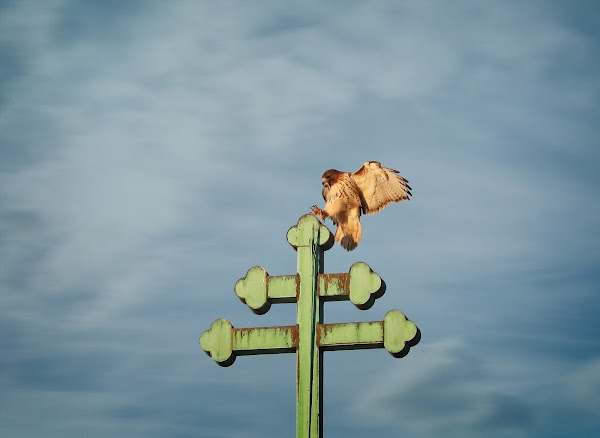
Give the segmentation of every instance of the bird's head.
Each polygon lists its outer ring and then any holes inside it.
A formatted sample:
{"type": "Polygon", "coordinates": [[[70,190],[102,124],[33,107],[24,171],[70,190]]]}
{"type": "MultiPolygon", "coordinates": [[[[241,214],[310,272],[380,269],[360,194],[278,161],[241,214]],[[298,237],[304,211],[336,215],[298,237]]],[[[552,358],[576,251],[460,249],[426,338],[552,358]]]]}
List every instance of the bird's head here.
{"type": "Polygon", "coordinates": [[[338,171],[334,169],[330,169],[325,172],[322,176],[322,185],[327,188],[328,188],[333,184],[334,184],[338,177],[341,172],[338,171]]]}

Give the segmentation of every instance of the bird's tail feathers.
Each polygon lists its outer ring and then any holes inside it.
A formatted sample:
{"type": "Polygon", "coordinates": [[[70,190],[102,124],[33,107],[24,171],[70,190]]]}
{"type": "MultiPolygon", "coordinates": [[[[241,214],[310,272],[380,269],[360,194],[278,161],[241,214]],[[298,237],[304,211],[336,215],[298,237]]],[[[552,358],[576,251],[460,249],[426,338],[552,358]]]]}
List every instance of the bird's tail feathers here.
{"type": "Polygon", "coordinates": [[[334,237],[339,242],[342,247],[348,251],[355,249],[360,241],[362,236],[362,228],[360,223],[357,219],[356,221],[351,221],[343,225],[339,224],[334,237]]]}

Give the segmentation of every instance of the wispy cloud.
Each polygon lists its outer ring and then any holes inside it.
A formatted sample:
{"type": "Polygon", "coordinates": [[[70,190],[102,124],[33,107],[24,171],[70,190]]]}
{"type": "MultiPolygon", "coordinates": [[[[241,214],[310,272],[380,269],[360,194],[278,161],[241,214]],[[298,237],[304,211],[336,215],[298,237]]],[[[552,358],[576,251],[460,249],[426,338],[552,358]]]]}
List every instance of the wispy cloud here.
{"type": "Polygon", "coordinates": [[[482,361],[471,354],[462,343],[455,340],[448,339],[421,347],[421,352],[413,356],[411,366],[390,372],[380,380],[379,384],[354,404],[354,410],[361,412],[361,419],[372,419],[373,425],[390,424],[406,433],[422,436],[437,436],[444,434],[451,436],[502,436],[525,435],[531,432],[536,420],[536,412],[531,403],[524,401],[523,394],[524,386],[514,393],[515,388],[508,378],[503,384],[501,375],[492,377],[493,372],[482,361]]]}
{"type": "Polygon", "coordinates": [[[572,384],[571,390],[577,404],[583,409],[594,415],[598,416],[600,403],[600,359],[587,361],[587,362],[572,374],[570,383],[572,384]]]}
{"type": "MultiPolygon", "coordinates": [[[[180,436],[192,435],[202,415],[185,409],[188,401],[231,380],[239,383],[259,368],[252,361],[243,371],[215,370],[195,343],[217,310],[238,322],[261,325],[287,318],[293,310],[273,311],[258,323],[231,292],[234,281],[254,264],[263,264],[273,274],[290,274],[294,268],[294,253],[285,241],[285,231],[320,198],[319,176],[327,167],[354,170],[372,158],[399,169],[414,185],[414,199],[380,215],[364,217],[365,238],[357,252],[345,254],[337,246],[327,254],[327,271],[344,271],[358,258],[369,262],[391,287],[377,306],[398,306],[423,326],[424,341],[402,362],[403,372],[373,381],[368,397],[373,418],[424,437],[452,431],[458,435],[534,435],[548,425],[547,406],[525,392],[543,394],[544,382],[559,374],[550,365],[535,387],[510,385],[529,373],[509,358],[527,343],[529,364],[547,360],[571,377],[571,397],[584,407],[593,405],[594,362],[584,352],[596,345],[594,329],[582,330],[574,321],[594,322],[597,252],[598,128],[597,41],[565,19],[554,4],[506,2],[483,6],[474,0],[455,3],[338,2],[297,5],[133,2],[115,7],[102,3],[58,2],[11,2],[0,7],[0,154],[0,325],[4,334],[1,382],[7,389],[0,415],[12,417],[5,432],[34,437],[59,418],[66,436],[80,436],[82,432],[140,436],[180,422],[180,436]],[[490,362],[497,353],[512,371],[502,374],[490,362]],[[161,416],[162,400],[182,409],[161,416]],[[485,339],[492,340],[502,352],[489,352],[485,339]],[[38,413],[38,425],[28,425],[31,411],[38,413]],[[65,424],[75,411],[86,419],[65,424]],[[561,357],[560,348],[580,353],[561,357]],[[567,342],[578,335],[581,345],[567,342]],[[133,428],[131,418],[144,419],[133,428]]],[[[356,316],[342,306],[327,314],[346,319],[356,316]]],[[[218,423],[205,421],[205,433],[216,437],[218,423]]],[[[263,391],[276,401],[274,386],[265,379],[263,391]]],[[[232,385],[221,400],[241,395],[232,385]]],[[[258,424],[248,426],[253,434],[265,436],[258,424]]],[[[346,385],[339,385],[340,397],[350,396],[346,385]]]]}

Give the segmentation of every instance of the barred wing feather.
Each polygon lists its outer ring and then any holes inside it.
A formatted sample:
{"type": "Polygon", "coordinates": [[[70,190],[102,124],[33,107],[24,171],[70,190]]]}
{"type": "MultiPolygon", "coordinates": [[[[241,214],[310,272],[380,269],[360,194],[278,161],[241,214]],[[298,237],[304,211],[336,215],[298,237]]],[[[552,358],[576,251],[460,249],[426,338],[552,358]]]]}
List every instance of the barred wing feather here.
{"type": "Polygon", "coordinates": [[[395,170],[383,167],[379,162],[372,161],[366,163],[356,172],[352,174],[352,178],[360,192],[362,211],[366,214],[373,214],[378,212],[390,203],[405,200],[409,200],[411,195],[410,188],[407,180],[398,174],[399,172],[395,170]]]}

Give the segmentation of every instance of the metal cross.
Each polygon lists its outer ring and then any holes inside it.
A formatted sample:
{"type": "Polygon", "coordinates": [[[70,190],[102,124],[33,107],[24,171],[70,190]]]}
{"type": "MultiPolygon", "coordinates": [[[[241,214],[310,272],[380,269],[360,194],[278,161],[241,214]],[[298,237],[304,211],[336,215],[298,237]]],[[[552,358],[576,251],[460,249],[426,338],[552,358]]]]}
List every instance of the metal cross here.
{"type": "Polygon", "coordinates": [[[420,340],[420,331],[399,309],[388,312],[382,321],[328,324],[323,322],[323,303],[327,301],[349,300],[360,309],[365,310],[371,307],[376,299],[382,296],[385,290],[385,282],[365,263],[359,262],[352,265],[348,273],[323,274],[323,252],[331,248],[333,241],[332,233],[312,215],[305,215],[287,232],[287,240],[297,252],[297,275],[271,276],[260,266],[253,267],[235,284],[235,293],[254,313],[263,314],[269,310],[271,304],[297,302],[297,324],[289,326],[235,329],[227,319],[217,319],[200,338],[200,345],[220,366],[232,365],[236,356],[253,354],[297,352],[297,438],[322,438],[322,387],[322,362],[324,350],[386,348],[394,357],[402,357],[420,340]]]}

